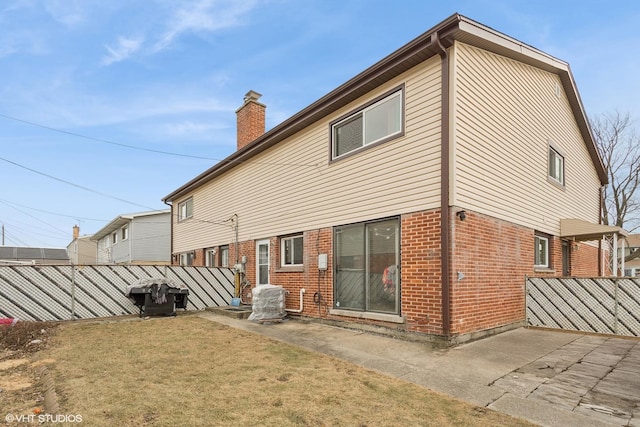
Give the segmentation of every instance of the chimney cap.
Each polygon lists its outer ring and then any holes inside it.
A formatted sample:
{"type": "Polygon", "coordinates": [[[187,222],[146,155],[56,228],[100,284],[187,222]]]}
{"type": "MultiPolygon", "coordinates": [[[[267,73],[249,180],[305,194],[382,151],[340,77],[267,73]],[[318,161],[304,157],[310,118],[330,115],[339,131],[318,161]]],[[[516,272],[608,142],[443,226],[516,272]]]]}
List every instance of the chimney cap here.
{"type": "Polygon", "coordinates": [[[251,90],[247,92],[244,97],[244,103],[246,103],[252,101],[256,101],[263,95],[253,90],[251,90]]]}

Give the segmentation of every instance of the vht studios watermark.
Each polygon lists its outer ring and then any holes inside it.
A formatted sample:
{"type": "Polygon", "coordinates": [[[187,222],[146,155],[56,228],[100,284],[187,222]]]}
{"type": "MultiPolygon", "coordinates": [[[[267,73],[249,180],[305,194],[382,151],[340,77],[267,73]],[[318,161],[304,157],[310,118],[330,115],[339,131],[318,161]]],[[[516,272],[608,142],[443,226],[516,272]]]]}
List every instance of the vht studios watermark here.
{"type": "Polygon", "coordinates": [[[5,417],[5,421],[8,423],[32,423],[36,422],[41,423],[83,423],[82,415],[52,414],[20,414],[22,415],[8,413],[5,417]]]}

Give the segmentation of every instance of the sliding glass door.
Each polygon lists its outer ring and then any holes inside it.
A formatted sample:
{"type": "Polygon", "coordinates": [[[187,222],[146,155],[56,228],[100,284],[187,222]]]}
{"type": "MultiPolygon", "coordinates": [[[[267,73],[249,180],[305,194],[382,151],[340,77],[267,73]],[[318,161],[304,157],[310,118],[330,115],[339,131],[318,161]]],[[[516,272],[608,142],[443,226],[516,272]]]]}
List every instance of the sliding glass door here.
{"type": "Polygon", "coordinates": [[[400,277],[399,270],[400,261],[399,244],[399,221],[398,218],[379,221],[347,225],[334,228],[335,260],[334,306],[336,308],[399,314],[400,277]]]}

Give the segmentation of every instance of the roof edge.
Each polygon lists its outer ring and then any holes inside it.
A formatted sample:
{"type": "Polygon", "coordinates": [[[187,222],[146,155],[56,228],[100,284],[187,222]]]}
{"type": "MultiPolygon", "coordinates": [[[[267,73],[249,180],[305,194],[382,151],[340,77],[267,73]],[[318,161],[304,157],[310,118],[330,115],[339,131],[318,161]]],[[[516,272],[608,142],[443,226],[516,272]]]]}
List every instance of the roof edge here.
{"type": "Polygon", "coordinates": [[[297,113],[206,170],[161,199],[166,205],[174,202],[210,180],[258,154],[299,131],[371,90],[370,85],[376,83],[381,84],[415,65],[416,55],[421,62],[438,54],[439,50],[433,46],[434,40],[439,39],[450,45],[453,40],[482,44],[485,49],[490,46],[489,50],[555,73],[559,75],[570,103],[575,118],[601,183],[604,186],[608,181],[606,170],[599,155],[584,108],[568,63],[561,60],[509,36],[462,15],[455,13],[420,35],[297,113]]]}

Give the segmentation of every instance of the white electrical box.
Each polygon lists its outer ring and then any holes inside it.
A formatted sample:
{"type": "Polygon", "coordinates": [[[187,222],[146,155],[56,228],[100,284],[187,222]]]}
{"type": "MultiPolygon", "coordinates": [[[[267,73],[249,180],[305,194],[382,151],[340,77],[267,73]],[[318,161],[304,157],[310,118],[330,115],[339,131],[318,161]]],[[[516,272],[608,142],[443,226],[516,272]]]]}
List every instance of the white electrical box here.
{"type": "Polygon", "coordinates": [[[327,254],[319,254],[318,257],[318,269],[321,270],[327,270],[328,262],[328,258],[327,254]]]}
{"type": "Polygon", "coordinates": [[[244,272],[244,268],[243,264],[239,263],[234,265],[234,269],[239,273],[243,273],[244,272]]]}

